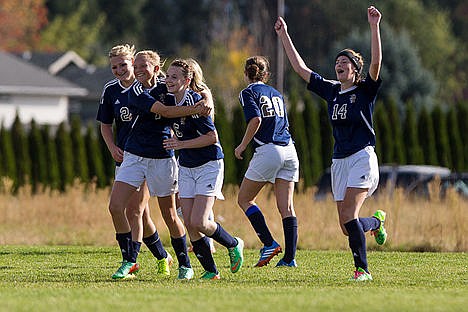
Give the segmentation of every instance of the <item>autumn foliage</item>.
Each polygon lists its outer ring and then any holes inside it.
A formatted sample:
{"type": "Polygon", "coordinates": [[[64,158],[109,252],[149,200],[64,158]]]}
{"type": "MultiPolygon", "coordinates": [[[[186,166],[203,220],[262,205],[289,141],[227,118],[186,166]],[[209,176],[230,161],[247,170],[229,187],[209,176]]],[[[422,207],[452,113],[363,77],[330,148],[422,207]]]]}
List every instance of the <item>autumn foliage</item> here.
{"type": "Polygon", "coordinates": [[[15,52],[34,49],[39,42],[41,29],[48,24],[47,15],[47,10],[45,4],[45,0],[0,0],[0,31],[0,50],[15,52]]]}

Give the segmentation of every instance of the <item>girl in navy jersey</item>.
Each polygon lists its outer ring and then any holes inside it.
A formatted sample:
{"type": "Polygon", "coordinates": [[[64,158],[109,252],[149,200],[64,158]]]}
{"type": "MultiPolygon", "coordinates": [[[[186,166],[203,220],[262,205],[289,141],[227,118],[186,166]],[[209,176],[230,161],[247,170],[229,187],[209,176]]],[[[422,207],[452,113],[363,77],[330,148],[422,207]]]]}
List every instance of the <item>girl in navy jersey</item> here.
{"type": "MultiPolygon", "coordinates": [[[[133,68],[135,50],[134,46],[126,45],[117,45],[110,50],[109,56],[112,72],[116,78],[105,84],[101,98],[97,116],[97,120],[100,121],[100,127],[103,138],[112,156],[116,162],[116,175],[120,167],[120,165],[123,160],[124,147],[134,119],[134,114],[131,108],[128,104],[128,92],[136,81],[133,68]],[[115,121],[116,139],[114,142],[113,124],[115,121]]],[[[139,270],[139,266],[132,257],[131,250],[131,241],[137,239],[136,225],[143,224],[144,232],[141,234],[145,237],[149,237],[157,230],[151,218],[148,203],[150,197],[148,189],[145,182],[144,182],[129,199],[121,214],[118,217],[113,214],[113,219],[116,232],[116,237],[122,253],[123,260],[122,264],[112,277],[115,279],[120,279],[130,277],[139,270]],[[132,240],[132,233],[134,237],[132,240]]],[[[149,245],[150,251],[154,246],[149,245]]]]}
{"type": "MultiPolygon", "coordinates": [[[[212,238],[219,243],[227,248],[230,259],[230,266],[231,272],[235,273],[241,268],[243,261],[243,242],[240,238],[236,238],[227,233],[221,225],[209,219],[216,198],[224,199],[221,191],[224,173],[223,153],[213,121],[210,116],[193,115],[188,117],[177,118],[172,121],[172,127],[176,136],[164,140],[164,146],[168,151],[179,150],[179,194],[185,225],[189,233],[194,252],[206,272],[202,273],[201,279],[214,280],[220,279],[220,275],[211,253],[207,236],[212,238]]],[[[183,107],[189,107],[201,100],[201,96],[192,90],[196,88],[193,68],[184,60],[174,60],[169,67],[166,77],[167,90],[174,95],[176,106],[183,107]]]]}
{"type": "MultiPolygon", "coordinates": [[[[129,90],[128,102],[135,115],[130,132],[125,144],[123,161],[120,169],[116,176],[110,199],[110,210],[115,221],[124,220],[125,216],[123,212],[128,201],[139,187],[146,181],[151,196],[157,196],[161,213],[169,230],[172,244],[179,263],[179,279],[189,279],[193,278],[193,272],[187,252],[185,232],[183,225],[176,212],[175,203],[175,194],[177,190],[177,166],[173,151],[166,151],[162,145],[163,140],[171,136],[168,119],[162,116],[180,116],[202,112],[202,106],[196,106],[185,108],[168,107],[164,105],[167,91],[165,84],[157,77],[160,72],[160,59],[158,53],[151,51],[142,51],[136,54],[134,64],[136,76],[138,80],[129,90]]],[[[163,247],[155,227],[150,236],[142,236],[146,231],[145,224],[138,222],[132,230],[132,240],[130,248],[131,260],[127,267],[136,261],[142,241],[148,246],[157,259],[158,275],[170,275],[169,266],[173,260],[163,247]]]]}
{"type": "Polygon", "coordinates": [[[282,251],[281,247],[272,237],[262,213],[255,201],[258,194],[266,183],[273,183],[278,209],[282,219],[285,243],[285,253],[283,258],[277,263],[276,267],[297,267],[295,257],[297,242],[297,220],[294,209],[293,203],[294,183],[298,181],[299,171],[299,163],[295,147],[290,134],[286,108],[283,96],[274,88],[266,84],[269,78],[269,64],[266,58],[261,56],[253,56],[246,60],[244,71],[245,77],[249,84],[241,93],[239,97],[247,124],[246,130],[242,141],[235,150],[235,156],[239,159],[243,159],[242,154],[251,141],[255,151],[239,190],[238,203],[248,218],[264,246],[260,251],[260,258],[255,266],[260,267],[267,265],[271,259],[282,251]]]}
{"type": "Polygon", "coordinates": [[[379,76],[382,57],[379,25],[381,18],[381,14],[375,7],[371,6],[366,10],[371,32],[371,61],[368,74],[365,78],[361,79],[363,60],[360,54],[350,49],[343,50],[337,54],[335,61],[335,69],[337,81],[326,80],[308,68],[296,50],[288,33],[285,21],[280,17],[276,20],[275,29],[282,42],[287,55],[294,70],[308,83],[307,88],[327,101],[329,117],[333,128],[333,135],[335,140],[331,170],[332,178],[332,189],[338,212],[341,229],[348,238],[356,269],[350,281],[371,281],[372,277],[368,270],[365,232],[370,231],[375,237],[377,243],[381,245],[386,241],[387,235],[384,226],[385,212],[379,210],[370,218],[359,218],[359,211],[366,198],[374,192],[378,184],[379,176],[377,157],[374,150],[375,142],[375,135],[372,118],[377,92],[381,83],[379,76]]]}

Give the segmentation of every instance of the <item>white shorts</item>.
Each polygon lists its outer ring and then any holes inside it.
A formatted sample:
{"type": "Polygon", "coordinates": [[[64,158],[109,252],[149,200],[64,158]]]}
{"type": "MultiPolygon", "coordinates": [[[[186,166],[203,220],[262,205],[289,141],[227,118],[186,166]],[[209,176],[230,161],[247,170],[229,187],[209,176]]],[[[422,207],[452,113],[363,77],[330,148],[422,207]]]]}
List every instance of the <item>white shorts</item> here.
{"type": "Polygon", "coordinates": [[[299,179],[299,162],[294,143],[286,146],[281,146],[273,144],[266,144],[256,148],[255,152],[249,164],[249,166],[245,174],[245,177],[250,180],[260,182],[269,182],[274,183],[278,177],[287,181],[297,182],[299,179]]]}
{"type": "Polygon", "coordinates": [[[150,195],[152,196],[163,197],[177,193],[178,184],[177,186],[178,165],[174,157],[170,158],[158,159],[146,158],[135,155],[128,152],[124,152],[124,157],[119,169],[116,172],[116,181],[124,182],[137,188],[146,180],[150,195]]]}
{"type": "Polygon", "coordinates": [[[345,194],[348,187],[368,189],[367,197],[373,194],[377,188],[379,180],[378,160],[373,147],[372,146],[368,146],[363,149],[343,159],[333,159],[331,169],[331,183],[333,195],[335,201],[340,201],[344,200],[345,194]]]}
{"type": "Polygon", "coordinates": [[[193,198],[197,195],[202,195],[216,197],[217,199],[224,200],[224,197],[222,193],[222,189],[224,176],[224,161],[221,159],[218,160],[210,161],[200,167],[191,168],[180,166],[179,171],[179,198],[193,198]]]}

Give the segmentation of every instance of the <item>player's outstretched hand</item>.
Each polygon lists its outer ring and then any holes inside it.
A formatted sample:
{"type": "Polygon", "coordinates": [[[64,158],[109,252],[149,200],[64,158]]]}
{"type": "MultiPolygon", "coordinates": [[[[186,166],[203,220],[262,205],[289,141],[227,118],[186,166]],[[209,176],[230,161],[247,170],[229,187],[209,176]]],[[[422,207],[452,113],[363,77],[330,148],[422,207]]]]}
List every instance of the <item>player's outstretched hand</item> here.
{"type": "Polygon", "coordinates": [[[378,9],[373,6],[370,6],[367,10],[368,20],[369,24],[374,25],[375,25],[379,24],[381,19],[382,15],[378,9]]]}
{"type": "Polygon", "coordinates": [[[278,17],[277,19],[274,27],[276,32],[278,36],[282,36],[281,35],[286,33],[287,31],[287,25],[285,21],[282,17],[278,17]]]}

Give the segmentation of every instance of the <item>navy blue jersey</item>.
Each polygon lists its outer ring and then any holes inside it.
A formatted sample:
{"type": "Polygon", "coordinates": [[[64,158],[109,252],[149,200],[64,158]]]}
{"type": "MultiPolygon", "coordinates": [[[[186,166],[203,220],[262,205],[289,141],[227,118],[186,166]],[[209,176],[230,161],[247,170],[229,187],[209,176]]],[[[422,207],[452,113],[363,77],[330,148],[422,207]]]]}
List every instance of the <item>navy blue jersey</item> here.
{"type": "Polygon", "coordinates": [[[286,107],[282,94],[274,88],[261,82],[258,82],[250,84],[240,92],[239,99],[242,106],[246,122],[248,123],[253,117],[261,117],[261,124],[253,139],[253,143],[254,147],[265,144],[271,143],[283,146],[288,145],[291,141],[291,136],[289,130],[289,125],[286,107]]]}
{"type": "Polygon", "coordinates": [[[136,82],[128,93],[129,100],[129,104],[137,115],[134,119],[131,131],[125,146],[125,151],[129,152],[135,155],[147,158],[159,159],[172,157],[175,153],[171,150],[166,150],[163,146],[163,140],[171,137],[170,124],[170,120],[159,115],[150,112],[151,107],[157,100],[166,104],[166,96],[167,90],[166,85],[162,81],[158,80],[154,87],[146,90],[140,82],[136,82]]]}
{"type": "Polygon", "coordinates": [[[335,141],[333,154],[333,158],[344,158],[357,152],[367,146],[375,146],[376,140],[375,132],[373,128],[373,124],[372,115],[374,110],[377,92],[381,84],[381,78],[374,82],[368,74],[366,78],[358,84],[347,90],[341,91],[341,84],[337,81],[326,80],[316,73],[312,72],[307,88],[326,100],[328,104],[328,112],[333,130],[333,134],[335,141]]]}
{"type": "MultiPolygon", "coordinates": [[[[172,128],[179,141],[183,141],[193,139],[212,131],[216,131],[214,123],[210,116],[191,115],[186,117],[176,118],[172,118],[172,128]]],[[[219,141],[217,143],[207,146],[199,148],[189,148],[179,150],[179,164],[185,167],[192,168],[200,166],[210,161],[225,158],[219,141]]],[[[181,102],[176,104],[179,106],[186,106],[193,105],[202,99],[200,95],[191,90],[187,90],[184,97],[181,102]]]]}
{"type": "Polygon", "coordinates": [[[128,88],[123,87],[118,79],[113,79],[105,84],[101,97],[96,119],[104,124],[113,124],[115,121],[116,127],[116,144],[119,148],[124,149],[127,138],[129,134],[134,116],[131,109],[128,104],[128,91],[133,87],[134,83],[128,88]]]}

